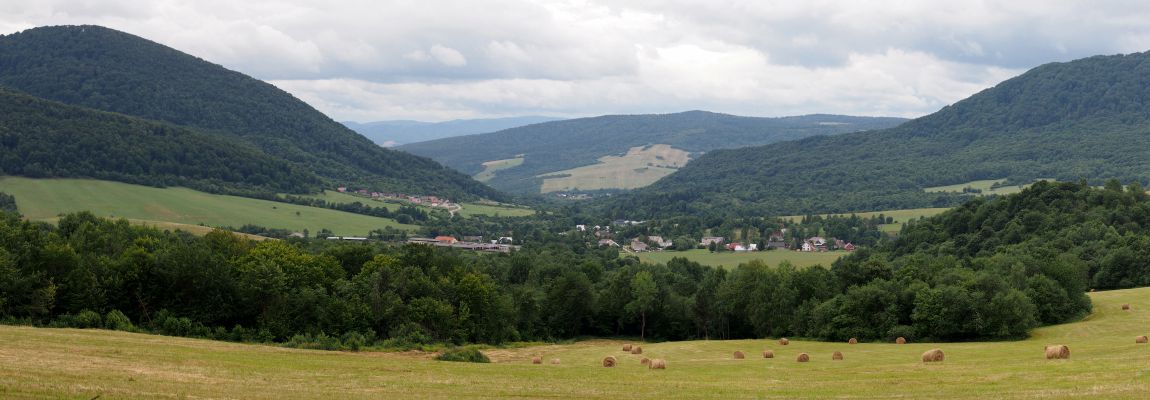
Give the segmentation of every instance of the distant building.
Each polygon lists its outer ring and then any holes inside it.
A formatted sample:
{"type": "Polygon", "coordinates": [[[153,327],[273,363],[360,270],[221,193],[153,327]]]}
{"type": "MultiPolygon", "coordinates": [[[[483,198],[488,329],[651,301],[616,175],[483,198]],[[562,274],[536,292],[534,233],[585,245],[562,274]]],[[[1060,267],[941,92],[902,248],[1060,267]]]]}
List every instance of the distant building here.
{"type": "Polygon", "coordinates": [[[613,240],[609,239],[602,239],[598,241],[599,246],[620,247],[618,243],[613,240]]]}
{"type": "Polygon", "coordinates": [[[630,244],[631,249],[637,252],[644,252],[648,250],[648,245],[645,243],[636,239],[636,240],[632,241],[631,246],[630,244]]]}
{"type": "Polygon", "coordinates": [[[450,244],[454,244],[458,242],[459,241],[455,238],[451,236],[437,236],[435,239],[436,242],[450,244]]]}
{"type": "Polygon", "coordinates": [[[712,243],[718,245],[723,243],[725,239],[722,237],[703,237],[701,240],[700,245],[704,246],[708,246],[712,243]]]}

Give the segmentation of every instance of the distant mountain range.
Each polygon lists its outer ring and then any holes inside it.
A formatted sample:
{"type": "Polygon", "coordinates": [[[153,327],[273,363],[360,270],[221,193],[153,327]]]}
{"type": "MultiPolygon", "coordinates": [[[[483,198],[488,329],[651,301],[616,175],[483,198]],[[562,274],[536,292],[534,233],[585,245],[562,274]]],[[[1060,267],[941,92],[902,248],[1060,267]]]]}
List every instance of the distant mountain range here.
{"type": "Polygon", "coordinates": [[[434,140],[399,146],[398,149],[431,158],[485,181],[499,190],[522,193],[630,189],[648,184],[684,165],[691,159],[711,150],[752,146],[819,135],[831,135],[896,126],[906,120],[898,118],[855,117],[832,115],[816,115],[776,118],[743,117],[700,111],[661,115],[615,115],[541,123],[489,133],[434,140]]]}
{"type": "MultiPolygon", "coordinates": [[[[171,182],[240,193],[269,189],[291,192],[311,192],[322,186],[342,185],[417,194],[433,194],[458,199],[485,197],[499,200],[505,195],[429,159],[385,149],[329,118],[289,94],[269,84],[137,36],[97,26],[58,26],[32,29],[0,37],[0,87],[9,89],[6,101],[23,102],[34,117],[22,117],[20,126],[7,126],[0,147],[7,161],[32,163],[35,159],[82,160],[95,157],[70,141],[86,140],[83,120],[99,121],[97,134],[132,141],[134,146],[107,147],[99,156],[108,160],[70,166],[41,164],[40,176],[108,177],[141,183],[163,184],[171,182]],[[38,147],[56,140],[58,154],[14,152],[32,136],[38,147]],[[136,153],[174,164],[150,168],[116,160],[132,160],[136,153]],[[203,154],[216,154],[214,170],[204,165],[203,154]],[[124,119],[78,109],[98,110],[135,118],[124,119]],[[14,92],[52,101],[32,101],[14,92]]],[[[26,168],[5,169],[2,173],[35,175],[26,168]]]]}
{"type": "Polygon", "coordinates": [[[363,123],[348,121],[341,122],[346,126],[365,136],[381,146],[388,147],[459,136],[493,132],[532,124],[562,120],[558,118],[538,116],[515,117],[484,119],[461,119],[442,122],[427,122],[403,120],[382,121],[363,123]]]}
{"type": "Polygon", "coordinates": [[[925,187],[959,184],[976,180],[1005,179],[1016,185],[1042,178],[1072,181],[1082,180],[1098,185],[1109,179],[1147,184],[1150,174],[1150,52],[1125,55],[1097,56],[1070,62],[1045,64],[929,115],[886,130],[830,136],[821,136],[764,146],[710,152],[651,186],[610,199],[603,207],[614,216],[637,219],[708,212],[743,215],[769,215],[880,210],[952,205],[963,199],[962,195],[924,192],[925,187]]]}

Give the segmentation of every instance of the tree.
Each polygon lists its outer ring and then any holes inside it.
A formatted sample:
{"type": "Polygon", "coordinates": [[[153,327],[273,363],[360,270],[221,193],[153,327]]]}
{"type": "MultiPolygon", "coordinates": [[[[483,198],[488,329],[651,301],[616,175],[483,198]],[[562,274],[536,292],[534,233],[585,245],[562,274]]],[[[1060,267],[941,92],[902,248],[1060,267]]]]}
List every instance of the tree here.
{"type": "Polygon", "coordinates": [[[641,328],[640,332],[641,340],[645,338],[645,331],[647,318],[647,314],[653,308],[658,291],[657,285],[649,271],[640,271],[632,278],[631,283],[632,299],[626,306],[629,313],[639,313],[641,320],[641,328]]]}

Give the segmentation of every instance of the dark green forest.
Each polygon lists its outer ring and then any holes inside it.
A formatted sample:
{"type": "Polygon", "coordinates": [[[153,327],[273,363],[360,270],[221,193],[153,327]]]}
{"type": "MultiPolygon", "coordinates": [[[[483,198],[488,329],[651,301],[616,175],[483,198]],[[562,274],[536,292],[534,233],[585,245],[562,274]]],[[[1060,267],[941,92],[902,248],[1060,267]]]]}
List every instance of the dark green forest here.
{"type": "Polygon", "coordinates": [[[642,336],[656,340],[755,338],[787,335],[832,340],[884,340],[899,336],[922,340],[960,341],[1023,337],[1032,327],[1076,320],[1092,310],[1086,291],[1150,285],[1150,199],[1139,184],[1124,188],[1114,180],[1101,189],[1081,183],[1039,183],[1017,195],[974,200],[938,216],[910,223],[895,240],[882,241],[828,266],[801,269],[752,263],[724,271],[677,258],[664,265],[643,264],[612,249],[589,246],[581,239],[556,235],[511,254],[478,254],[414,245],[352,244],[315,240],[249,242],[222,230],[202,237],[143,228],[82,213],[63,216],[57,226],[20,220],[8,213],[0,221],[0,315],[11,323],[83,326],[130,323],[138,329],[168,334],[234,340],[306,343],[311,340],[405,347],[422,343],[498,343],[521,340],[556,340],[588,336],[642,336]]]}
{"type": "Polygon", "coordinates": [[[886,130],[810,138],[764,146],[711,152],[651,186],[607,200],[603,210],[616,218],[645,219],[689,214],[717,209],[732,215],[772,215],[883,210],[957,205],[963,198],[957,195],[922,192],[922,188],[987,179],[1007,179],[1013,184],[1022,184],[1040,178],[1074,181],[1084,178],[1097,186],[1109,179],[1146,183],[1150,178],[1150,161],[1143,152],[1150,144],[1150,52],[1125,55],[1093,57],[1070,62],[1043,65],[939,111],[886,130]]]}
{"type": "Polygon", "coordinates": [[[490,133],[449,138],[402,145],[398,149],[431,158],[470,175],[480,172],[484,162],[525,156],[522,165],[498,172],[488,183],[497,189],[519,193],[538,193],[542,182],[538,175],[594,164],[603,156],[624,154],[632,147],[660,144],[668,144],[696,155],[710,150],[760,145],[821,135],[830,135],[890,127],[906,121],[898,118],[857,117],[833,115],[813,115],[777,118],[744,117],[700,111],[661,115],[614,115],[541,123],[490,133]]]}
{"type": "MultiPolygon", "coordinates": [[[[303,165],[330,183],[414,194],[433,194],[454,199],[490,198],[503,199],[502,194],[432,160],[382,148],[272,85],[136,36],[97,26],[58,26],[32,29],[0,37],[0,86],[38,97],[73,105],[169,123],[220,137],[217,142],[228,141],[238,147],[258,149],[283,163],[303,165]]],[[[24,126],[15,134],[34,135],[42,129],[35,126],[24,126]]],[[[127,171],[112,169],[98,172],[102,174],[121,174],[127,171]]],[[[292,192],[304,192],[308,186],[294,186],[292,192]]]]}

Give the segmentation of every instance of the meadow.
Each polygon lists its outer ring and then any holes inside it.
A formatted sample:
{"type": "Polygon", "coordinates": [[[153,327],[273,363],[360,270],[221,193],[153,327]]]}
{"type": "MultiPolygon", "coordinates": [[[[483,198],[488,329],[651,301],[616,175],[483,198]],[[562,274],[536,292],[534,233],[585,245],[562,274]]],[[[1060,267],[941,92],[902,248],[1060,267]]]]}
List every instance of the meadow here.
{"type": "MultiPolygon", "coordinates": [[[[941,192],[962,193],[967,188],[980,190],[979,195],[983,196],[996,195],[1004,195],[1017,193],[1030,186],[1030,184],[993,187],[996,185],[1001,185],[1007,181],[1003,179],[1001,180],[980,180],[959,184],[933,187],[925,188],[924,191],[929,192],[941,192]]],[[[1044,180],[1052,180],[1050,179],[1039,179],[1035,181],[1044,180]]]]}
{"type": "Polygon", "coordinates": [[[544,178],[540,193],[576,190],[622,189],[633,189],[647,186],[685,166],[689,160],[689,153],[665,144],[633,147],[624,156],[607,156],[599,158],[599,162],[596,164],[539,175],[544,178]]]}
{"type": "Polygon", "coordinates": [[[665,251],[636,253],[641,261],[649,263],[665,263],[676,257],[683,257],[700,264],[717,267],[733,268],[741,264],[755,260],[759,260],[770,266],[775,266],[784,261],[788,261],[796,267],[803,268],[818,265],[829,267],[834,261],[850,253],[845,251],[813,252],[800,252],[788,250],[777,250],[753,252],[734,252],[728,251],[711,253],[709,250],[699,249],[684,251],[665,251]]]}
{"type": "MultiPolygon", "coordinates": [[[[921,218],[934,216],[947,210],[950,208],[921,208],[917,209],[907,209],[854,213],[832,214],[820,214],[825,217],[830,215],[841,216],[857,215],[861,218],[869,218],[880,215],[893,218],[893,223],[880,225],[880,230],[884,232],[894,234],[898,233],[903,223],[921,218]]],[[[783,219],[795,222],[799,221],[804,217],[800,215],[780,217],[783,219]]]]}
{"type": "Polygon", "coordinates": [[[498,171],[507,169],[522,165],[524,161],[524,157],[521,155],[518,157],[509,159],[488,161],[481,164],[485,169],[472,177],[474,179],[484,183],[494,178],[498,171]]]}
{"type": "Polygon", "coordinates": [[[0,178],[0,191],[16,196],[18,209],[27,218],[35,220],[50,220],[63,213],[89,211],[99,216],[125,218],[146,223],[164,222],[189,225],[226,226],[237,228],[245,224],[301,231],[307,229],[313,234],[325,227],[337,235],[366,236],[369,231],[389,226],[410,231],[417,226],[400,224],[393,220],[319,208],[232,196],[210,194],[183,188],[157,188],[116,182],[80,179],[34,179],[15,177],[0,178]]]}
{"type": "Polygon", "coordinates": [[[1150,344],[1135,344],[1134,336],[1150,333],[1150,288],[1091,293],[1095,312],[1080,322],[1036,329],[1027,340],[1003,342],[937,343],[834,343],[793,340],[783,347],[773,339],[644,343],[641,356],[620,351],[624,340],[590,340],[573,343],[484,350],[493,363],[480,364],[434,361],[430,352],[327,352],[108,331],[0,326],[0,398],[150,398],[347,399],[406,398],[434,399],[522,397],[604,399],[633,398],[864,398],[1020,399],[1085,397],[1098,398],[1142,398],[1150,387],[1150,344]],[[1049,344],[1066,344],[1072,351],[1067,360],[1046,360],[1042,349],[1049,344]],[[945,362],[922,364],[920,354],[935,347],[945,352],[945,362]],[[667,359],[667,370],[649,370],[640,364],[640,357],[667,359]],[[600,366],[604,356],[616,356],[620,364],[612,369],[600,366]],[[810,354],[811,362],[799,363],[794,360],[799,352],[810,354]],[[844,360],[831,361],[833,351],[842,351],[844,360]],[[766,360],[759,355],[769,348],[776,356],[766,360]],[[747,359],[733,359],[734,350],[746,353],[747,359]],[[543,357],[544,365],[532,365],[531,358],[543,357]],[[1132,305],[1130,312],[1119,309],[1124,302],[1132,305]]]}

